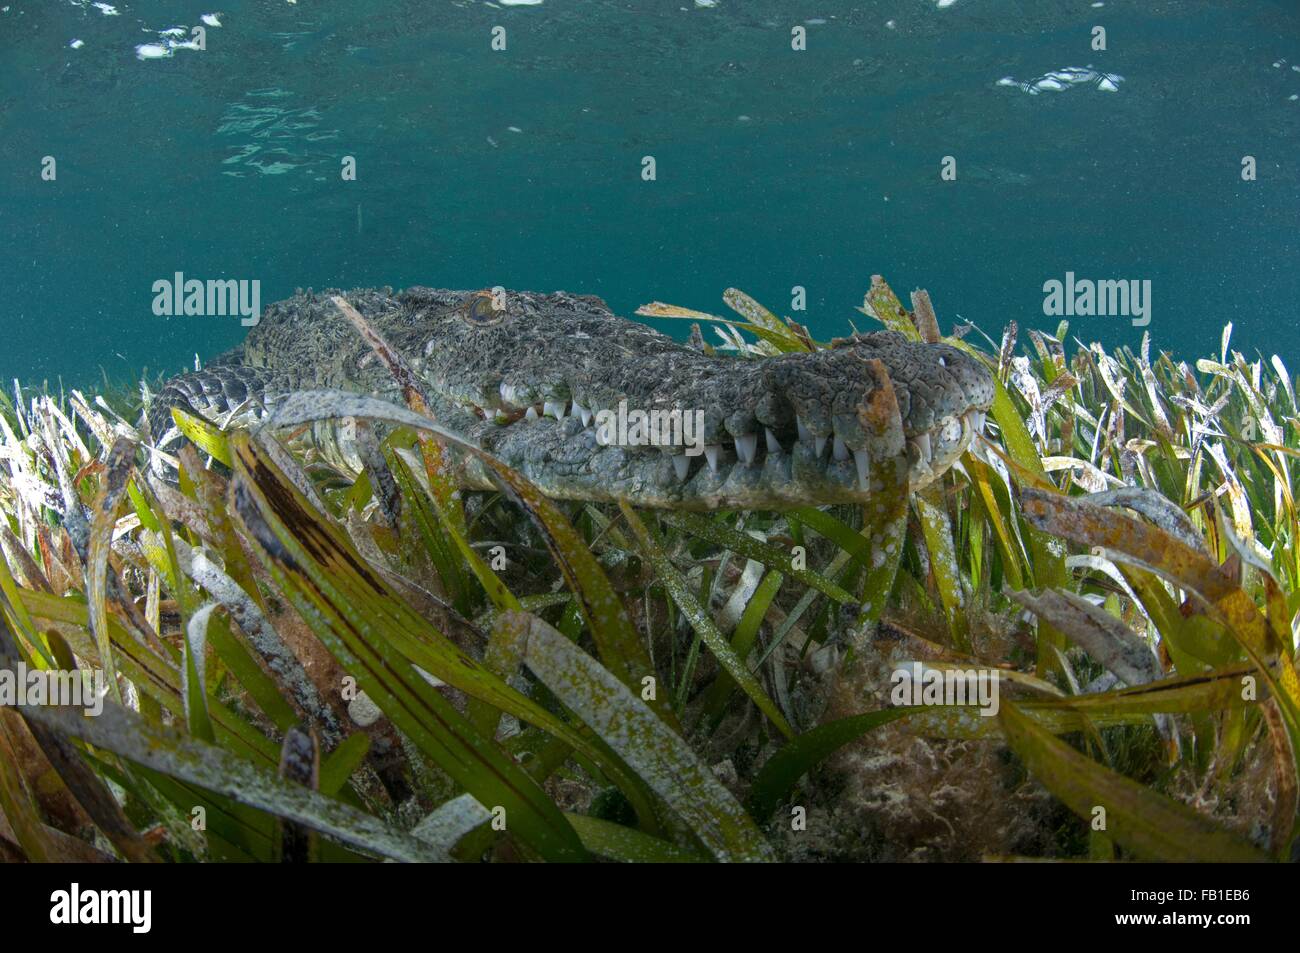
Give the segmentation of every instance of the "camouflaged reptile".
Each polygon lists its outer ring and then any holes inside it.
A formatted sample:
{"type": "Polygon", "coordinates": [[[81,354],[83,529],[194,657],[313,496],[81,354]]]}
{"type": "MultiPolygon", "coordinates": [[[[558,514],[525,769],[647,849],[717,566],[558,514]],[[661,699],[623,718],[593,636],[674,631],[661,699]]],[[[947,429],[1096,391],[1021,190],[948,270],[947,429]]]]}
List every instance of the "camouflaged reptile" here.
{"type": "MultiPolygon", "coordinates": [[[[635,505],[686,509],[790,507],[866,500],[883,486],[888,464],[905,460],[913,488],[931,482],[958,458],[982,425],[994,393],[989,372],[979,361],[951,345],[917,343],[892,330],[855,335],[821,351],[750,359],[712,355],[612,313],[599,298],[566,294],[468,292],[413,287],[399,293],[364,288],[343,294],[422,379],[437,421],[505,461],[554,498],[601,501],[623,498],[635,505]],[[631,446],[611,440],[596,414],[625,402],[631,409],[703,411],[703,452],[688,446],[631,446]]],[[[203,368],[170,380],[154,400],[147,418],[158,450],[173,451],[183,439],[169,410],[177,406],[221,426],[251,426],[265,419],[285,396],[298,391],[341,388],[401,402],[400,391],[387,369],[331,300],[331,293],[301,293],[270,306],[243,344],[203,368]]],[[[354,426],[336,421],[312,427],[305,439],[327,457],[359,469],[354,426]]],[[[471,488],[493,487],[482,462],[455,454],[460,482],[471,488]]]]}

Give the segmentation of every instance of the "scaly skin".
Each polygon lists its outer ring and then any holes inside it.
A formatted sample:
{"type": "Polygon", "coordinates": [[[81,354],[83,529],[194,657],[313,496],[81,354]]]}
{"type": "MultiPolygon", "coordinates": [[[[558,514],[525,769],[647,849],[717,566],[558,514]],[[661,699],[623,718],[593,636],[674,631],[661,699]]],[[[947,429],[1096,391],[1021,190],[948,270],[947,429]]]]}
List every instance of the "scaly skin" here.
{"type": "MultiPolygon", "coordinates": [[[[437,420],[515,467],[553,498],[601,501],[624,499],[635,505],[686,509],[790,507],[865,500],[883,486],[888,464],[905,458],[913,488],[932,481],[957,459],[980,427],[993,395],[991,375],[981,363],[950,345],[912,343],[896,332],[881,331],[838,341],[829,350],[751,360],[709,356],[639,323],[618,318],[596,297],[507,292],[495,302],[488,293],[412,288],[400,293],[362,289],[344,295],[425,381],[437,420]],[[705,454],[687,455],[685,447],[602,445],[592,411],[617,408],[625,400],[630,410],[703,410],[705,454]],[[878,407],[895,407],[885,396],[891,388],[898,409],[882,427],[878,407]]],[[[150,430],[165,451],[182,439],[170,421],[169,408],[177,405],[223,426],[246,426],[262,419],[291,391],[335,388],[361,392],[401,402],[394,380],[326,294],[301,294],[270,306],[243,344],[200,371],[175,378],[161,391],[150,413],[150,430]]],[[[314,427],[315,444],[336,458],[356,464],[349,427],[314,427]]],[[[473,489],[493,486],[480,462],[457,457],[462,482],[473,489]]]]}

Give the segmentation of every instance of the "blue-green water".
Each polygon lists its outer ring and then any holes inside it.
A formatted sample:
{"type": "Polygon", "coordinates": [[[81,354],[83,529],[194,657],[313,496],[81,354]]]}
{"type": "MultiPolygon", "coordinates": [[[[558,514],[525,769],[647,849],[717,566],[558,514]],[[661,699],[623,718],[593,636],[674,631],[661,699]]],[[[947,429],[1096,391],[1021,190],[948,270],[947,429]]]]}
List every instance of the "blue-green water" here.
{"type": "MultiPolygon", "coordinates": [[[[1043,282],[1073,272],[1082,277],[1151,280],[1153,342],[1187,356],[1217,352],[1222,324],[1234,321],[1236,345],[1300,362],[1300,136],[1300,2],[1149,2],[1069,0],[889,0],[877,3],[659,0],[558,0],[505,8],[479,2],[220,0],[120,2],[107,9],[77,0],[0,0],[0,376],[72,380],[181,368],[236,343],[244,332],[236,317],[155,317],[152,284],[181,270],[187,277],[260,279],[264,304],[304,287],[391,285],[557,289],[599,294],[622,314],[655,299],[719,313],[721,290],[733,284],[826,336],[844,331],[874,272],[899,288],[928,287],[945,328],[961,315],[995,336],[1008,319],[1054,331],[1058,318],[1043,316],[1043,282]],[[167,58],[140,59],[137,46],[166,46],[158,31],[199,24],[202,14],[219,14],[202,51],[180,48],[167,58]],[[1032,95],[1020,87],[1060,70],[1092,67],[1094,78],[1032,95]],[[790,311],[792,287],[807,288],[808,312],[790,311]],[[807,28],[807,50],[791,50],[792,26],[807,28]],[[1256,157],[1258,180],[1242,181],[1242,157],[1256,157]],[[1095,25],[1107,28],[1105,52],[1089,48],[1095,25]],[[341,179],[342,156],[356,157],[356,181],[341,179]],[[943,156],[956,159],[956,181],[940,179],[943,156]],[[493,26],[505,27],[506,51],[491,49],[493,26]],[[655,157],[657,179],[642,180],[642,157],[655,157]],[[41,178],[44,156],[56,158],[56,180],[41,178]]],[[[1070,333],[1112,344],[1138,342],[1142,333],[1125,317],[1074,318],[1070,333]]]]}

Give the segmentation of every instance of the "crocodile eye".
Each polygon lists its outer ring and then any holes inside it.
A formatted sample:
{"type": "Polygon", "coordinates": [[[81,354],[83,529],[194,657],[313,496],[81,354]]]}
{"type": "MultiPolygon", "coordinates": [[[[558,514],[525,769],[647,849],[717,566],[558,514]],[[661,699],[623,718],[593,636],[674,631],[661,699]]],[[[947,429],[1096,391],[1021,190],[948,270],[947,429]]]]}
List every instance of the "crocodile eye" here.
{"type": "Polygon", "coordinates": [[[505,315],[504,309],[500,310],[496,309],[493,295],[489,292],[479,292],[471,296],[462,312],[463,319],[472,326],[481,327],[491,326],[500,323],[505,315]]]}

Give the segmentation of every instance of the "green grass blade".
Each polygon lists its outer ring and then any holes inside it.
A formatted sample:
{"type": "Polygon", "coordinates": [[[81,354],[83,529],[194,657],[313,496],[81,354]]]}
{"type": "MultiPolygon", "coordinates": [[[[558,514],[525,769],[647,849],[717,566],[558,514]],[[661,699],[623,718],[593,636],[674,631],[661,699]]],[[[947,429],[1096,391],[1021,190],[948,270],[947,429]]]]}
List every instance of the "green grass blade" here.
{"type": "Polygon", "coordinates": [[[696,863],[710,859],[695,852],[625,826],[591,816],[566,813],[567,818],[591,853],[612,860],[627,863],[696,863]]]}
{"type": "Polygon", "coordinates": [[[1003,701],[1000,717],[1008,743],[1033,775],[1078,816],[1091,824],[1099,807],[1104,810],[1107,836],[1143,859],[1173,862],[1264,862],[1268,857],[1238,836],[1223,829],[1191,809],[1089,759],[1035,724],[1012,703],[1003,701]]]}
{"type": "MultiPolygon", "coordinates": [[[[758,631],[783,582],[783,574],[772,569],[764,577],[750,599],[732,635],[730,646],[736,658],[747,661],[756,643],[758,631]]],[[[724,669],[710,687],[702,709],[702,723],[710,733],[724,714],[727,702],[738,685],[724,669]]]]}
{"type": "Polygon", "coordinates": [[[682,819],[708,851],[719,860],[761,861],[774,859],[774,855],[746,813],[686,742],[651,712],[647,705],[594,659],[577,648],[569,639],[535,616],[519,613],[502,613],[497,622],[519,646],[526,665],[571,710],[595,730],[682,819]]]}
{"type": "MultiPolygon", "coordinates": [[[[257,454],[244,434],[233,437],[236,512],[257,544],[257,554],[288,600],[298,609],[337,660],[389,718],[458,783],[483,804],[505,808],[510,830],[546,857],[557,860],[583,860],[587,853],[555,805],[527,774],[425,681],[398,649],[380,635],[379,622],[359,600],[360,593],[342,593],[330,573],[322,571],[313,557],[313,550],[329,558],[334,566],[350,566],[372,589],[371,613],[382,609],[375,598],[389,595],[386,589],[318,515],[311,514],[304,500],[269,460],[257,454]]],[[[462,655],[463,664],[479,672],[479,685],[493,679],[471,659],[462,655]]]]}
{"type": "Polygon", "coordinates": [[[793,729],[742,659],[737,656],[687,583],[673,565],[634,510],[625,503],[619,502],[624,516],[661,582],[690,622],[693,628],[717,659],[719,663],[787,739],[794,736],[793,729]]]}
{"type": "Polygon", "coordinates": [[[686,511],[663,513],[662,518],[667,525],[710,541],[789,576],[841,603],[854,604],[857,600],[847,591],[816,571],[794,567],[791,553],[726,525],[721,524],[703,515],[686,511]]]}
{"type": "Polygon", "coordinates": [[[801,777],[832,753],[871,730],[911,714],[913,709],[895,708],[870,712],[841,719],[821,725],[792,740],[766,762],[756,778],[747,799],[747,805],[752,816],[761,823],[766,823],[801,777]]]}
{"type": "Polygon", "coordinates": [[[422,842],[393,830],[379,820],[302,786],[281,781],[272,771],[258,767],[218,747],[147,722],[133,712],[108,702],[97,718],[85,718],[76,710],[53,707],[24,707],[23,715],[63,735],[79,739],[170,777],[225,795],[236,801],[300,823],[361,850],[404,861],[427,861],[436,859],[422,842]]]}

